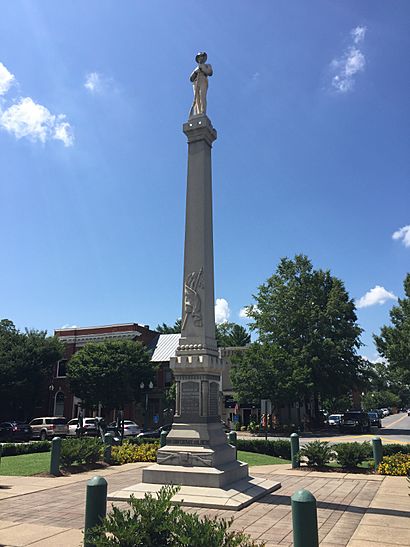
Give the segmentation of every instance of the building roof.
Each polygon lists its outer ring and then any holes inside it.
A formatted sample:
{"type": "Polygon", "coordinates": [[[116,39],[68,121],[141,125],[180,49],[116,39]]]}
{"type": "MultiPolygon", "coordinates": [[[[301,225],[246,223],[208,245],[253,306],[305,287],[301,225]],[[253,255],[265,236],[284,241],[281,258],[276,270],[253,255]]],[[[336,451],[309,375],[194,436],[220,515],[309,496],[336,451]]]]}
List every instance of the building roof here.
{"type": "Polygon", "coordinates": [[[175,357],[176,350],[180,340],[181,334],[177,333],[178,334],[160,334],[157,341],[151,360],[153,362],[169,362],[172,357],[175,357]]]}

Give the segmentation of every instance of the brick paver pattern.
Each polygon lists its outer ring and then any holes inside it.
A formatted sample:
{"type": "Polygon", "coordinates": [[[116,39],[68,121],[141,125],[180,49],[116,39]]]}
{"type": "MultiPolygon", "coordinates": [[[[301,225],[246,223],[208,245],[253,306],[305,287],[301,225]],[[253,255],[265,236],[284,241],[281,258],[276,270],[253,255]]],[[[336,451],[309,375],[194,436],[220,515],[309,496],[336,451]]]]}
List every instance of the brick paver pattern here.
{"type": "MultiPolygon", "coordinates": [[[[330,472],[325,478],[306,474],[288,475],[284,474],[275,474],[274,478],[282,483],[282,488],[276,492],[268,495],[239,512],[203,509],[186,509],[201,515],[217,516],[229,519],[233,518],[233,528],[247,533],[253,538],[266,542],[267,547],[292,544],[292,532],[290,498],[293,493],[302,488],[310,490],[316,497],[318,504],[319,537],[322,546],[344,546],[348,544],[380,486],[381,482],[372,480],[348,478],[340,478],[330,472]]],[[[86,480],[69,485],[57,486],[53,488],[0,501],[0,518],[8,521],[30,523],[66,528],[82,529],[84,522],[84,509],[86,480]]],[[[117,473],[107,478],[109,491],[115,491],[138,482],[141,478],[141,468],[117,473]]],[[[410,516],[410,512],[397,511],[397,517],[410,516]]],[[[373,513],[385,514],[385,509],[369,509],[373,513]]],[[[116,503],[117,506],[125,507],[127,503],[116,503]]]]}

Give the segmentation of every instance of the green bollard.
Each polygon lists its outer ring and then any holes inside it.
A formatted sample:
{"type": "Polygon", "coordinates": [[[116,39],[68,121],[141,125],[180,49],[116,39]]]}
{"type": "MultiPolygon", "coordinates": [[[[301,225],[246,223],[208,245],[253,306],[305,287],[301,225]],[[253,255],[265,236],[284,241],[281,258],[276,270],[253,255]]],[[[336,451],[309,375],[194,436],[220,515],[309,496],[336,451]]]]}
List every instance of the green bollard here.
{"type": "Polygon", "coordinates": [[[111,464],[112,459],[111,457],[113,441],[114,441],[113,435],[110,433],[106,433],[104,436],[104,452],[103,459],[105,463],[111,464]]]}
{"type": "Polygon", "coordinates": [[[88,531],[101,523],[101,520],[106,516],[107,496],[107,481],[102,477],[96,476],[87,482],[86,496],[85,517],[84,542],[84,547],[94,547],[93,543],[89,543],[87,536],[88,531]]]}
{"type": "Polygon", "coordinates": [[[302,489],[293,494],[291,498],[293,533],[293,543],[294,547],[318,547],[319,544],[318,533],[317,512],[316,501],[315,497],[307,490],[302,489]]]}
{"type": "Polygon", "coordinates": [[[372,442],[374,463],[375,472],[377,469],[382,460],[383,454],[383,449],[382,442],[380,437],[373,437],[372,442]]]}
{"type": "Polygon", "coordinates": [[[297,433],[293,433],[290,435],[291,451],[291,456],[292,468],[295,469],[300,467],[300,453],[299,440],[299,436],[297,433]]]}
{"type": "Polygon", "coordinates": [[[60,462],[61,448],[62,440],[58,437],[54,437],[51,442],[51,447],[50,470],[50,474],[56,476],[60,476],[60,462]]]}
{"type": "Polygon", "coordinates": [[[235,446],[235,456],[237,459],[237,433],[234,431],[230,431],[228,435],[228,443],[235,446]]]}
{"type": "Polygon", "coordinates": [[[166,442],[167,434],[169,434],[165,431],[161,431],[160,438],[160,446],[161,448],[165,446],[166,446],[166,442]]]}

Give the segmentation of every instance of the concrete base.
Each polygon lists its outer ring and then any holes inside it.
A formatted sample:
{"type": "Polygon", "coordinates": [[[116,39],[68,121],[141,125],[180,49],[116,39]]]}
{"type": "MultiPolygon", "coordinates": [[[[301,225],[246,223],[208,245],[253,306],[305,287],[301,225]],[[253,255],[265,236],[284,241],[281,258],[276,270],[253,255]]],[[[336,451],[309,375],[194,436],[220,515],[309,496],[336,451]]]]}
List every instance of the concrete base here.
{"type": "Polygon", "coordinates": [[[219,468],[212,467],[171,465],[165,465],[155,464],[143,469],[142,482],[152,484],[173,484],[183,486],[190,486],[210,488],[224,488],[232,483],[248,479],[248,464],[239,461],[235,461],[224,465],[219,468]]]}
{"type": "MultiPolygon", "coordinates": [[[[193,486],[182,486],[177,494],[173,497],[172,502],[184,506],[193,507],[223,509],[228,510],[239,510],[249,505],[264,496],[280,488],[280,483],[269,479],[248,477],[248,479],[239,481],[228,485],[224,488],[212,488],[193,486]]],[[[131,495],[138,499],[143,499],[146,493],[157,494],[163,485],[146,483],[139,483],[112,493],[108,495],[108,500],[113,501],[128,501],[131,495]]]]}

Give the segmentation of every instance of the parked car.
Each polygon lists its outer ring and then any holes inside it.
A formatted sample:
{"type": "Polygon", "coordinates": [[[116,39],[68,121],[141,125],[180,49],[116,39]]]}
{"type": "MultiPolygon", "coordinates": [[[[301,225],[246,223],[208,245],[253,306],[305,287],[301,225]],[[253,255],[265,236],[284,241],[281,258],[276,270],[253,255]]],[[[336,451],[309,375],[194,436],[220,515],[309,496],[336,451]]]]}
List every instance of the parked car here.
{"type": "Polygon", "coordinates": [[[41,440],[46,440],[47,438],[51,438],[55,436],[64,437],[68,435],[68,427],[66,418],[62,417],[40,417],[32,420],[29,424],[32,430],[32,438],[38,438],[41,440]]]}
{"type": "Polygon", "coordinates": [[[140,438],[142,439],[149,438],[160,438],[160,435],[162,431],[166,431],[167,433],[171,430],[172,426],[172,424],[167,424],[159,428],[151,431],[143,432],[137,435],[139,439],[140,438]]]}
{"type": "Polygon", "coordinates": [[[339,427],[341,423],[341,420],[343,415],[341,414],[332,414],[328,417],[327,422],[327,424],[331,427],[339,427]]]}
{"type": "Polygon", "coordinates": [[[385,416],[383,416],[383,411],[380,409],[372,409],[368,412],[373,412],[377,413],[380,419],[381,419],[385,416]]]}
{"type": "Polygon", "coordinates": [[[382,423],[379,414],[376,412],[368,412],[369,417],[371,426],[375,426],[380,428],[382,427],[382,423]]]}
{"type": "Polygon", "coordinates": [[[341,421],[341,431],[353,431],[361,433],[370,432],[370,420],[369,416],[367,412],[357,411],[349,411],[344,413],[341,421]]]}
{"type": "Polygon", "coordinates": [[[383,408],[381,409],[383,413],[383,417],[389,416],[390,414],[390,412],[388,408],[383,408]]]}
{"type": "Polygon", "coordinates": [[[408,416],[410,416],[410,407],[407,411],[408,416]]]}
{"type": "Polygon", "coordinates": [[[28,441],[31,438],[32,432],[30,425],[27,423],[13,420],[0,423],[0,442],[28,441]]]}
{"type": "MultiPolygon", "coordinates": [[[[84,417],[83,420],[83,436],[98,436],[99,432],[96,423],[96,417],[84,417]]],[[[79,436],[80,432],[78,426],[78,422],[79,422],[78,418],[74,418],[68,422],[69,431],[67,435],[74,436],[79,436]]]]}
{"type": "MultiPolygon", "coordinates": [[[[141,429],[139,425],[135,422],[130,420],[124,420],[124,437],[127,436],[135,436],[141,433],[141,429]]],[[[117,426],[117,422],[115,420],[114,422],[110,423],[108,427],[108,431],[116,430],[117,426]]]]}

